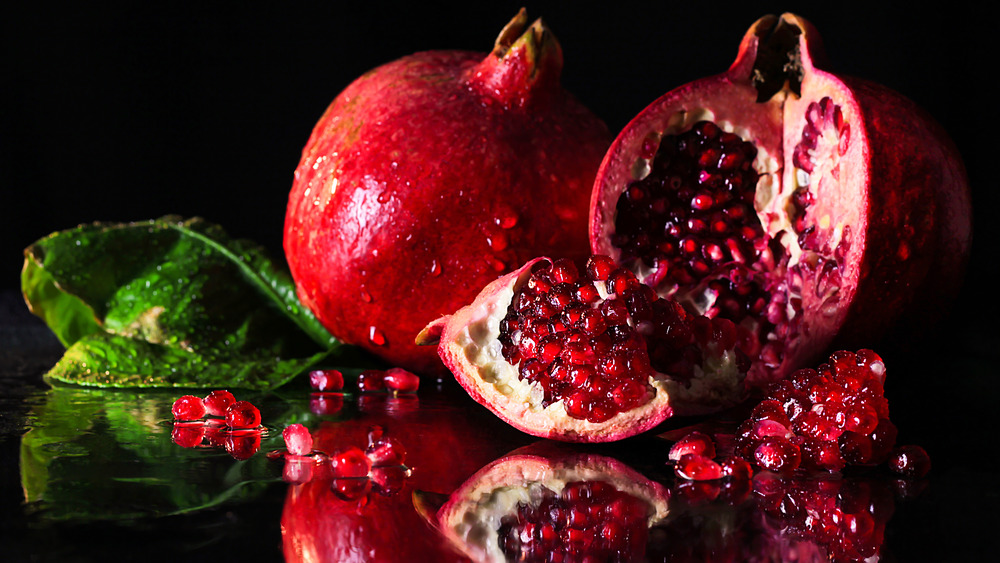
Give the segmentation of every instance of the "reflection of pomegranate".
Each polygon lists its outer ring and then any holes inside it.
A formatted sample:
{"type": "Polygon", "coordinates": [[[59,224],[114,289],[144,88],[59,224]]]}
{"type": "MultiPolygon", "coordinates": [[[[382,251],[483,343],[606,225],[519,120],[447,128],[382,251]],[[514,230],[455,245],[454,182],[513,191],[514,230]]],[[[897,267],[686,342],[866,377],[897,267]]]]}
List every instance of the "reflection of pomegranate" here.
{"type": "Polygon", "coordinates": [[[649,525],[666,515],[667,494],[665,489],[614,459],[599,455],[575,453],[545,443],[516,451],[486,466],[462,485],[438,511],[438,522],[444,534],[475,561],[639,561],[645,552],[649,525]]]}
{"type": "Polygon", "coordinates": [[[818,359],[838,335],[848,346],[871,345],[910,305],[919,304],[921,320],[931,317],[958,285],[970,242],[970,199],[963,165],[951,142],[932,120],[899,94],[869,82],[833,75],[814,66],[821,59],[819,35],[807,21],[790,14],[761,18],[745,35],[736,60],[727,72],[670,91],[639,114],[617,138],[601,166],[592,199],[590,240],[593,253],[608,254],[629,267],[662,295],[672,295],[693,311],[732,320],[757,334],[757,361],[750,375],[752,380],[776,379],[818,359]]]}
{"type": "Polygon", "coordinates": [[[540,20],[530,25],[523,11],[503,29],[490,55],[454,51],[418,52],[364,74],[338,96],[314,128],[298,166],[286,214],[284,249],[301,299],[336,337],[362,347],[397,365],[417,371],[442,369],[432,350],[415,347],[414,336],[430,321],[459,307],[492,279],[539,254],[585,255],[588,193],[611,135],[603,124],[559,85],[563,54],[557,41],[540,20]]]}
{"type": "Polygon", "coordinates": [[[478,469],[504,452],[523,443],[521,434],[513,431],[488,414],[455,407],[456,402],[425,393],[419,410],[387,411],[385,403],[350,420],[325,422],[312,432],[315,450],[334,452],[368,445],[370,429],[376,425],[385,429],[385,436],[375,436],[369,455],[380,465],[405,448],[405,463],[411,470],[409,475],[401,474],[399,466],[373,468],[368,479],[331,479],[333,475],[310,471],[310,479],[295,477],[304,483],[290,486],[282,517],[282,533],[285,558],[287,562],[400,561],[465,561],[415,510],[411,498],[414,491],[452,491],[478,469]],[[364,486],[360,491],[349,487],[364,486]]]}
{"type": "Polygon", "coordinates": [[[617,268],[607,256],[593,256],[582,270],[565,258],[552,262],[541,257],[488,285],[472,304],[429,325],[420,335],[420,342],[439,342],[439,354],[471,396],[518,429],[533,435],[567,441],[596,442],[620,439],[647,430],[677,411],[690,413],[709,410],[737,402],[741,397],[744,368],[736,326],[728,320],[689,316],[677,303],[658,298],[648,286],[641,285],[630,271],[617,268]]]}

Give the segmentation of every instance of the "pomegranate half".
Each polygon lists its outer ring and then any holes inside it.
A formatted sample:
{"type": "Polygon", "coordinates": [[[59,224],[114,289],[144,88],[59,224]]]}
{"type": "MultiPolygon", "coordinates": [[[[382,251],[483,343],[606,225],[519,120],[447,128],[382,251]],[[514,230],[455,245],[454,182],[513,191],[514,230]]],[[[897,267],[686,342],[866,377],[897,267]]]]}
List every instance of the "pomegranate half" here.
{"type": "Polygon", "coordinates": [[[727,318],[756,334],[755,360],[748,379],[756,383],[777,379],[816,360],[832,346],[869,346],[908,310],[920,309],[914,320],[937,317],[959,285],[971,238],[970,196],[962,161],[944,131],[910,101],[883,86],[821,70],[820,38],[810,23],[793,14],[760,18],[744,36],[736,60],[726,73],[692,82],[666,94],[642,111],[618,136],[602,163],[591,200],[590,239],[592,252],[610,255],[662,295],[674,297],[693,313],[727,318]]]}
{"type": "Polygon", "coordinates": [[[738,403],[744,396],[743,378],[747,367],[738,328],[729,320],[690,316],[674,301],[658,298],[648,286],[641,285],[632,272],[616,266],[607,256],[593,256],[581,270],[571,260],[538,258],[489,284],[471,304],[428,325],[417,338],[421,344],[438,344],[438,353],[459,382],[473,398],[513,426],[532,435],[571,442],[601,442],[617,440],[646,431],[675,413],[694,414],[717,410],[738,403]]]}
{"type": "Polygon", "coordinates": [[[546,253],[581,257],[587,254],[586,229],[590,188],[611,136],[605,125],[559,84],[563,58],[559,43],[540,19],[529,25],[523,9],[502,31],[491,54],[436,50],[408,56],[365,73],[339,94],[316,125],[297,167],[285,217],[284,248],[300,299],[338,339],[362,347],[396,365],[422,374],[443,370],[432,350],[415,346],[414,337],[428,322],[465,304],[487,283],[535,256],[546,253]]]}

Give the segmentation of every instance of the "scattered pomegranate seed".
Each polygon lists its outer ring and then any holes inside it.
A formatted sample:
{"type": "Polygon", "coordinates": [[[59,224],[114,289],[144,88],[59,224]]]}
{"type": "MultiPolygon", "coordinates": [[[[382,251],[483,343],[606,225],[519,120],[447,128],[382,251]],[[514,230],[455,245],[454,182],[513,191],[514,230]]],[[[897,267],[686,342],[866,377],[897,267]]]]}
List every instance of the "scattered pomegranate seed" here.
{"type": "Polygon", "coordinates": [[[356,478],[334,478],[331,483],[331,489],[340,499],[348,501],[360,501],[366,497],[371,490],[372,486],[371,480],[367,478],[360,479],[356,478]]]}
{"type": "Polygon", "coordinates": [[[405,460],[405,449],[399,441],[392,437],[380,436],[369,444],[365,452],[366,455],[371,462],[372,466],[376,467],[398,465],[403,465],[405,460]]]}
{"type": "Polygon", "coordinates": [[[261,442],[261,431],[253,429],[251,430],[235,430],[226,433],[224,446],[226,451],[236,460],[246,460],[253,456],[260,450],[261,442]]]}
{"type": "Polygon", "coordinates": [[[172,413],[175,420],[186,421],[190,421],[202,419],[206,413],[206,409],[202,399],[191,395],[185,395],[175,400],[172,406],[172,413]]]}
{"type": "Polygon", "coordinates": [[[333,475],[336,478],[354,478],[367,477],[371,469],[372,464],[369,459],[361,449],[355,446],[351,446],[332,455],[330,459],[332,465],[333,475]]]}
{"type": "Polygon", "coordinates": [[[258,409],[254,405],[247,401],[237,401],[229,406],[226,412],[226,424],[229,428],[238,429],[257,428],[261,423],[261,415],[258,409]]]}
{"type": "Polygon", "coordinates": [[[373,392],[382,391],[385,387],[385,372],[381,370],[365,370],[359,374],[357,383],[358,389],[362,392],[373,392]]]}
{"type": "Polygon", "coordinates": [[[309,482],[313,477],[313,471],[316,464],[314,458],[306,456],[292,455],[285,456],[282,477],[284,481],[293,484],[299,484],[309,482]]]}
{"type": "Polygon", "coordinates": [[[389,466],[385,467],[374,467],[371,471],[370,477],[374,490],[379,494],[385,496],[390,496],[398,493],[403,487],[408,476],[408,471],[405,467],[399,466],[389,466]]]}
{"type": "Polygon", "coordinates": [[[174,443],[185,448],[192,448],[200,445],[205,434],[205,425],[199,422],[194,423],[184,422],[175,422],[173,428],[171,436],[174,443]]]}
{"type": "Polygon", "coordinates": [[[699,431],[692,431],[683,437],[673,445],[669,452],[668,457],[670,460],[677,461],[687,454],[697,454],[712,460],[716,455],[716,450],[715,445],[711,437],[699,431]]]}
{"type": "Polygon", "coordinates": [[[332,369],[318,370],[311,371],[309,375],[311,387],[318,391],[339,391],[343,389],[344,385],[344,380],[342,372],[332,369]]]}
{"type": "Polygon", "coordinates": [[[320,416],[329,415],[333,415],[339,412],[343,408],[344,398],[342,393],[312,393],[310,397],[310,411],[315,414],[320,416]]]}
{"type": "Polygon", "coordinates": [[[675,469],[676,476],[686,479],[698,481],[713,480],[721,478],[723,475],[720,466],[710,458],[703,455],[691,453],[686,453],[676,462],[675,469]]]}
{"type": "Polygon", "coordinates": [[[724,460],[720,464],[721,472],[724,477],[730,477],[734,479],[741,480],[751,479],[753,473],[751,465],[744,459],[737,457],[731,457],[724,460]]]}
{"type": "Polygon", "coordinates": [[[308,455],[312,451],[313,443],[313,438],[309,431],[304,425],[296,423],[286,427],[282,433],[288,452],[293,455],[300,456],[308,455]]]}
{"type": "Polygon", "coordinates": [[[222,417],[225,416],[226,411],[231,404],[236,401],[232,393],[227,390],[214,390],[205,397],[204,402],[206,410],[209,415],[222,417]]]}
{"type": "Polygon", "coordinates": [[[420,380],[417,375],[401,368],[392,368],[386,371],[384,378],[384,386],[389,390],[401,393],[409,393],[416,392],[419,386],[420,380]]]}
{"type": "Polygon", "coordinates": [[[931,461],[929,456],[925,450],[921,447],[916,445],[907,445],[896,448],[892,451],[889,460],[889,467],[895,472],[907,477],[922,478],[931,470],[931,461]]]}

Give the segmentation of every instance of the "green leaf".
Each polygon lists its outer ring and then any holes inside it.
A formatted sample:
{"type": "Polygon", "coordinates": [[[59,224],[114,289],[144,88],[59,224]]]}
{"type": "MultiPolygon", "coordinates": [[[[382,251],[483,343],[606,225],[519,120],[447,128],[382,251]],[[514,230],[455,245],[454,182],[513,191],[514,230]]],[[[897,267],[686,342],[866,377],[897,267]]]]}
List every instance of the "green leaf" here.
{"type": "Polygon", "coordinates": [[[246,241],[230,239],[222,229],[199,218],[184,220],[172,216],[150,221],[130,223],[95,223],[52,234],[27,247],[21,285],[31,311],[42,318],[68,348],[63,358],[46,376],[52,380],[92,386],[133,387],[205,387],[222,385],[258,389],[274,388],[341,347],[299,300],[289,274],[275,266],[262,249],[246,241]]]}

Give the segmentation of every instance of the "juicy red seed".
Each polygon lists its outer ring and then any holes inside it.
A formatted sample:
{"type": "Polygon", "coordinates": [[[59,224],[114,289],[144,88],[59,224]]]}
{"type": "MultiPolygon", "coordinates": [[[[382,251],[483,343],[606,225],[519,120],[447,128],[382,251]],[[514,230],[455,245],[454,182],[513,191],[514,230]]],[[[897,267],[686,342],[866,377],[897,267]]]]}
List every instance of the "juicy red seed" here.
{"type": "Polygon", "coordinates": [[[721,472],[724,477],[729,477],[735,479],[750,479],[753,474],[751,465],[744,459],[737,457],[731,457],[724,460],[720,463],[721,472]]]}
{"type": "Polygon", "coordinates": [[[418,390],[420,381],[419,377],[413,373],[401,368],[392,368],[386,371],[383,379],[385,388],[401,393],[412,393],[418,390]]]}
{"type": "Polygon", "coordinates": [[[895,472],[908,477],[922,478],[931,470],[931,461],[929,455],[922,447],[914,445],[907,445],[896,448],[891,452],[889,460],[889,467],[895,472]]]}
{"type": "Polygon", "coordinates": [[[715,457],[716,453],[715,443],[710,436],[698,431],[692,431],[683,437],[672,446],[668,454],[668,458],[675,461],[680,460],[684,455],[691,454],[701,455],[710,459],[715,457]]]}
{"type": "Polygon", "coordinates": [[[226,390],[214,390],[207,395],[204,400],[206,411],[209,415],[218,416],[225,416],[226,409],[236,400],[232,393],[226,390]]]}
{"type": "Polygon", "coordinates": [[[613,271],[617,269],[617,265],[611,257],[600,255],[596,255],[591,257],[588,261],[586,269],[589,278],[596,281],[604,281],[608,279],[613,271]]]}
{"type": "Polygon", "coordinates": [[[386,371],[374,370],[365,370],[360,373],[357,381],[358,389],[362,392],[375,392],[384,390],[385,386],[385,379],[386,371]]]}
{"type": "Polygon", "coordinates": [[[302,424],[296,423],[288,426],[283,430],[282,435],[287,449],[290,454],[300,456],[308,455],[312,451],[313,439],[308,429],[302,424]]]}
{"type": "Polygon", "coordinates": [[[311,387],[318,391],[339,391],[343,389],[344,385],[344,380],[342,372],[332,369],[326,370],[317,370],[311,371],[309,375],[311,387]]]}
{"type": "Polygon", "coordinates": [[[754,451],[754,457],[756,464],[767,470],[777,472],[788,472],[797,469],[801,461],[801,453],[798,447],[786,439],[777,437],[765,437],[754,451]]]}
{"type": "Polygon", "coordinates": [[[557,283],[564,283],[571,284],[576,282],[579,277],[579,273],[574,263],[570,260],[565,258],[554,261],[551,271],[552,279],[557,283]]]}
{"type": "Polygon", "coordinates": [[[371,442],[365,452],[373,467],[403,465],[405,460],[405,449],[401,443],[395,438],[382,436],[371,442]]]}
{"type": "Polygon", "coordinates": [[[338,479],[367,477],[371,469],[372,465],[368,457],[357,447],[351,446],[338,452],[331,456],[330,460],[332,467],[333,477],[338,479]]]}
{"type": "Polygon", "coordinates": [[[261,425],[261,414],[257,407],[247,401],[237,401],[230,405],[227,409],[225,418],[228,428],[239,429],[255,428],[261,425]]]}
{"type": "Polygon", "coordinates": [[[200,422],[193,423],[187,422],[175,422],[172,431],[171,437],[173,442],[178,445],[185,448],[192,448],[200,445],[205,434],[205,425],[200,422]]]}
{"type": "Polygon", "coordinates": [[[706,456],[692,453],[686,453],[677,462],[675,466],[675,474],[679,477],[686,479],[699,481],[720,479],[723,475],[722,470],[718,463],[706,456]]]}
{"type": "Polygon", "coordinates": [[[185,421],[198,420],[204,417],[206,413],[206,408],[204,402],[201,398],[190,395],[185,395],[175,400],[172,406],[172,414],[175,420],[185,421]]]}

